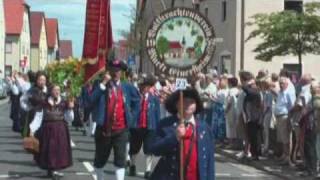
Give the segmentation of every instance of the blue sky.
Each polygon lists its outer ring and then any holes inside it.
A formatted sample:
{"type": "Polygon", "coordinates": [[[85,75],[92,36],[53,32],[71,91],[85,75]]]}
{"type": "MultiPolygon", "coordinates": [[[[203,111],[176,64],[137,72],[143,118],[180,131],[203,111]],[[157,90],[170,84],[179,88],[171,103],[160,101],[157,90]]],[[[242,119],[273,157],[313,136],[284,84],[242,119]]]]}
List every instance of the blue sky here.
{"type": "MultiPolygon", "coordinates": [[[[45,11],[46,17],[53,18],[58,18],[59,22],[60,39],[71,39],[73,42],[73,52],[76,57],[80,57],[82,55],[82,51],[84,31],[85,18],[86,0],[25,0],[30,6],[32,11],[45,11]]],[[[136,4],[136,0],[111,0],[111,12],[112,20],[113,34],[115,41],[121,39],[120,30],[129,30],[130,24],[130,20],[129,16],[132,8],[136,4]]]]}

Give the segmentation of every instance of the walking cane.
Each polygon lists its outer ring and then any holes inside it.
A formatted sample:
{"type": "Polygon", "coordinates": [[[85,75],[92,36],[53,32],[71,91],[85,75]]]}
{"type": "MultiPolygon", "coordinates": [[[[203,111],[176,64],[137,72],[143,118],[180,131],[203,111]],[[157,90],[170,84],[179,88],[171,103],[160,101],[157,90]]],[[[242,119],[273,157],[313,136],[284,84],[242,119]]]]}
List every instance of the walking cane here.
{"type": "MultiPolygon", "coordinates": [[[[180,141],[180,180],[184,180],[184,162],[183,157],[184,143],[182,138],[180,141]]],[[[180,125],[183,124],[184,124],[183,109],[183,90],[180,90],[180,96],[179,100],[180,106],[180,125]]]]}

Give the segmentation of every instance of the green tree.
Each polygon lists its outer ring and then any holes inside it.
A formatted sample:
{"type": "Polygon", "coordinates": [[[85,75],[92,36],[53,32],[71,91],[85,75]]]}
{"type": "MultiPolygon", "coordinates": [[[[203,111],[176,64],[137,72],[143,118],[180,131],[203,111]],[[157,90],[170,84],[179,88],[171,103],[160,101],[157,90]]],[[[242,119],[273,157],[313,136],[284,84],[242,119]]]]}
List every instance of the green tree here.
{"type": "Polygon", "coordinates": [[[183,24],[183,21],[181,20],[177,20],[176,23],[180,28],[183,24]]]}
{"type": "Polygon", "coordinates": [[[302,69],[302,56],[308,54],[320,54],[320,16],[316,15],[318,14],[320,9],[320,3],[307,3],[304,8],[304,12],[300,13],[293,11],[287,11],[277,12],[269,14],[257,14],[253,16],[254,21],[246,24],[252,26],[256,26],[256,30],[252,31],[247,40],[258,37],[263,40],[253,51],[258,54],[256,57],[257,59],[265,61],[271,61],[273,57],[277,56],[281,56],[292,55],[297,56],[299,61],[299,72],[301,75],[302,69]]]}
{"type": "Polygon", "coordinates": [[[174,25],[171,23],[167,25],[168,29],[172,31],[174,30],[174,25]]]}
{"type": "Polygon", "coordinates": [[[169,51],[169,43],[168,39],[163,36],[160,36],[157,41],[156,44],[156,49],[158,54],[162,61],[166,60],[165,59],[164,55],[169,51]]]}

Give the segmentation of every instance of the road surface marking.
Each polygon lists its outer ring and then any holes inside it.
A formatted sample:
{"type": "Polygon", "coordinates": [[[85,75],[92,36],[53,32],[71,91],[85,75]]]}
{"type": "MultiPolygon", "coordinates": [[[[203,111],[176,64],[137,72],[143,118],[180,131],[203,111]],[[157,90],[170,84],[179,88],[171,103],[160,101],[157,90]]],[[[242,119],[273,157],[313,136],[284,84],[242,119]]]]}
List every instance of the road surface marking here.
{"type": "Polygon", "coordinates": [[[76,147],[75,142],[74,144],[73,140],[71,140],[71,146],[72,148],[76,147]]]}
{"type": "Polygon", "coordinates": [[[0,179],[14,178],[18,178],[21,176],[17,175],[0,175],[0,179]]]}
{"type": "Polygon", "coordinates": [[[88,171],[92,176],[94,180],[97,180],[97,176],[95,175],[94,168],[89,162],[83,162],[83,164],[88,171]]]}
{"type": "Polygon", "coordinates": [[[241,174],[242,177],[263,177],[267,175],[261,174],[241,174]]]}
{"type": "Polygon", "coordinates": [[[232,175],[228,173],[216,173],[216,176],[219,177],[230,177],[232,175]]]}
{"type": "Polygon", "coordinates": [[[76,175],[81,176],[91,176],[92,174],[91,173],[83,172],[76,172],[76,175]]]}

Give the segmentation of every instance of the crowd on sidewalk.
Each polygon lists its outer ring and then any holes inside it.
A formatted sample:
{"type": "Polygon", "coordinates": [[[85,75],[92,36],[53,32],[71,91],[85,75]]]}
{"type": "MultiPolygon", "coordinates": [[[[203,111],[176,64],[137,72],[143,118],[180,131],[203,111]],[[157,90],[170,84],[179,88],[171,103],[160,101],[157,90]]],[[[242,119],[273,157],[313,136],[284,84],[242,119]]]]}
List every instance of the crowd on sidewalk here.
{"type": "Polygon", "coordinates": [[[109,71],[102,74],[97,80],[86,83],[82,88],[81,96],[74,98],[68,98],[70,82],[66,80],[64,88],[47,82],[47,78],[43,72],[25,74],[13,73],[12,77],[7,78],[10,88],[11,111],[10,117],[13,121],[13,131],[21,133],[23,137],[36,137],[39,141],[39,152],[35,153],[34,158],[40,168],[47,170],[50,177],[57,178],[62,175],[58,171],[72,166],[72,154],[68,127],[72,125],[81,130],[84,135],[92,136],[95,143],[95,157],[93,161],[98,180],[104,180],[104,168],[112,149],[114,153],[114,164],[116,168],[115,174],[118,180],[123,180],[125,175],[136,176],[136,160],[141,148],[145,155],[145,179],[177,179],[179,175],[179,169],[184,168],[179,166],[179,141],[183,141],[185,145],[183,155],[186,166],[184,176],[189,180],[215,179],[214,148],[224,148],[241,150],[237,158],[258,161],[260,157],[264,156],[268,158],[277,157],[278,163],[284,166],[298,167],[304,171],[303,176],[312,176],[319,177],[320,147],[320,84],[309,74],[303,74],[299,80],[293,79],[288,71],[283,70],[278,74],[270,74],[266,71],[261,71],[255,76],[247,71],[240,71],[237,77],[226,74],[218,74],[216,70],[212,70],[205,74],[201,73],[188,79],[188,88],[184,92],[184,107],[183,116],[186,123],[180,125],[179,120],[182,116],[178,113],[180,96],[175,86],[175,78],[162,75],[157,76],[144,74],[136,74],[128,70],[123,63],[116,61],[111,63],[109,71]],[[152,167],[154,155],[162,157],[154,169],[152,167]],[[58,143],[62,146],[51,146],[58,143]],[[124,79],[122,71],[126,71],[124,79]]]}
{"type": "Polygon", "coordinates": [[[278,74],[270,74],[266,71],[260,71],[256,77],[251,73],[247,71],[243,71],[239,73],[239,85],[236,77],[226,75],[210,74],[200,74],[195,86],[204,102],[205,108],[203,115],[212,129],[214,134],[217,148],[236,150],[242,150],[237,155],[237,159],[246,159],[259,162],[259,158],[263,156],[270,159],[276,159],[278,164],[284,166],[288,166],[301,171],[301,176],[319,177],[320,147],[320,84],[309,74],[303,74],[299,80],[291,78],[289,71],[283,70],[278,74]]]}

